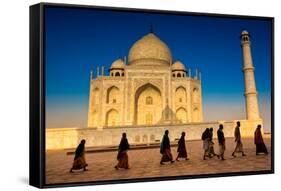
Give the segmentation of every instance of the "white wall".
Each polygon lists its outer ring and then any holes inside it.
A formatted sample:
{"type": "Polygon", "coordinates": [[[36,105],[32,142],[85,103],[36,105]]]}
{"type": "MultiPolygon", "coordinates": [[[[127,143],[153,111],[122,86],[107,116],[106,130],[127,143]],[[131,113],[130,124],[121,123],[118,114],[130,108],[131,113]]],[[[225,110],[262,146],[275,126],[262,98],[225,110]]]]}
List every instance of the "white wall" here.
{"type": "MultiPolygon", "coordinates": [[[[112,146],[112,145],[116,146],[119,145],[121,136],[123,132],[127,133],[128,140],[130,144],[142,144],[155,143],[155,140],[161,141],[165,130],[169,130],[169,137],[171,141],[175,141],[175,140],[180,138],[182,132],[186,132],[186,140],[201,140],[201,136],[205,129],[212,127],[214,128],[214,138],[216,138],[216,133],[220,123],[224,125],[224,133],[225,137],[234,137],[234,129],[236,125],[236,121],[225,121],[223,122],[205,122],[199,123],[177,124],[169,125],[137,126],[127,126],[111,127],[102,129],[90,128],[48,128],[46,131],[46,149],[49,150],[76,148],[82,139],[85,139],[87,143],[86,146],[89,147],[112,146]],[[140,141],[136,141],[136,137],[140,137],[140,141]],[[151,140],[152,135],[156,139],[151,140]]],[[[242,137],[254,137],[254,132],[258,124],[262,124],[262,120],[253,121],[241,120],[241,128],[240,128],[242,137]]]]}

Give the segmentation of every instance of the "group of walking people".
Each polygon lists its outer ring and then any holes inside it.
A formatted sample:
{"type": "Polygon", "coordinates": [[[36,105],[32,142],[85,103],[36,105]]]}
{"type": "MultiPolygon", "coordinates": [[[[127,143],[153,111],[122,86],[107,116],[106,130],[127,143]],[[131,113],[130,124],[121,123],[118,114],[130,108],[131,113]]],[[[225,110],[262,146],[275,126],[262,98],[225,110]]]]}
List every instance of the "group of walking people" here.
{"type": "MultiPolygon", "coordinates": [[[[213,158],[215,155],[218,159],[225,160],[224,155],[226,147],[225,139],[223,130],[223,126],[221,123],[217,132],[217,136],[219,148],[219,152],[217,155],[215,152],[213,138],[213,128],[208,128],[202,133],[203,149],[203,160],[206,160],[206,157],[213,158]]],[[[174,161],[173,158],[169,136],[169,131],[165,130],[160,146],[160,152],[162,155],[160,162],[161,166],[162,165],[167,162],[173,163],[176,161],[180,161],[178,159],[189,160],[186,147],[185,137],[186,133],[182,131],[181,137],[178,141],[177,156],[174,161]]],[[[129,169],[129,158],[127,153],[130,147],[127,137],[126,133],[123,133],[118,149],[117,158],[118,163],[113,167],[117,170],[121,168],[125,169],[129,169]]],[[[87,165],[85,158],[85,145],[86,141],[83,139],[76,149],[73,163],[72,167],[70,171],[82,169],[86,172],[88,164],[87,165]]],[[[261,125],[258,125],[255,131],[254,138],[254,142],[256,146],[256,155],[263,153],[268,154],[267,148],[264,143],[261,131],[261,125]]],[[[242,156],[247,156],[244,152],[240,131],[240,122],[238,121],[235,128],[234,133],[235,138],[236,146],[232,154],[233,157],[236,157],[235,153],[242,153],[242,156]]]]}
{"type": "MultiPolygon", "coordinates": [[[[223,130],[223,126],[221,123],[217,132],[217,136],[219,147],[219,154],[216,154],[214,150],[213,133],[213,128],[206,128],[202,135],[203,145],[203,151],[204,149],[203,156],[203,160],[206,160],[206,157],[212,158],[213,156],[217,156],[218,159],[225,160],[224,155],[224,154],[226,147],[225,139],[223,130]]],[[[243,145],[241,140],[240,127],[240,122],[238,121],[236,126],[235,129],[234,134],[236,145],[236,146],[232,154],[233,157],[236,157],[235,153],[240,152],[242,153],[242,156],[246,156],[243,149],[243,145]]]]}

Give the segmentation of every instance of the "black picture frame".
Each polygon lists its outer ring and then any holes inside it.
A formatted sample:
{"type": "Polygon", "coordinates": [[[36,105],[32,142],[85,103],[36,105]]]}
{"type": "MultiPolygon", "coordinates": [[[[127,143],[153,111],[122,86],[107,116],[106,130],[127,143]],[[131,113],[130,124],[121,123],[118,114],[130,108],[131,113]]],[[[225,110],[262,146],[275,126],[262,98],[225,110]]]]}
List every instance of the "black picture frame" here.
{"type": "Polygon", "coordinates": [[[29,103],[30,101],[30,134],[29,143],[30,147],[29,160],[29,184],[39,188],[47,188],[73,186],[93,185],[138,182],[159,181],[183,179],[216,177],[237,176],[263,174],[270,174],[274,173],[274,111],[274,17],[262,17],[242,15],[215,14],[209,13],[202,13],[162,10],[140,9],[95,6],[81,5],[64,4],[46,3],[40,3],[35,5],[30,6],[29,10],[30,16],[30,96],[29,103]],[[210,174],[200,175],[174,176],[170,176],[158,178],[144,178],[125,180],[95,181],[87,182],[62,183],[56,184],[46,184],[45,179],[45,111],[45,75],[44,34],[44,9],[47,7],[60,7],[76,9],[99,9],[111,11],[131,12],[148,13],[161,13],[175,15],[185,15],[200,16],[247,19],[254,19],[270,21],[272,24],[272,34],[271,61],[272,59],[271,68],[271,170],[247,172],[210,174]]]}

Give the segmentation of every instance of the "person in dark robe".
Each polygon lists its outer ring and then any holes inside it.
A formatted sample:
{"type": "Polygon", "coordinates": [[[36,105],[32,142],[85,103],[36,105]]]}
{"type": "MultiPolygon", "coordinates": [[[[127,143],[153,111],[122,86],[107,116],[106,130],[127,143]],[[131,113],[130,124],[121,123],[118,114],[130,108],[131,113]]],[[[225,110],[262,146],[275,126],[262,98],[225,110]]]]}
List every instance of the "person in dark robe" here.
{"type": "Polygon", "coordinates": [[[224,157],[224,153],[226,148],[225,147],[225,139],[223,129],[223,125],[221,124],[220,123],[219,128],[217,132],[217,136],[219,145],[219,155],[221,159],[221,160],[225,160],[224,157]]]}
{"type": "Polygon", "coordinates": [[[117,157],[118,163],[115,167],[115,169],[119,170],[118,169],[120,168],[129,169],[128,155],[127,152],[130,146],[129,145],[126,135],[126,133],[123,133],[122,136],[119,146],[118,151],[117,157]]]}
{"type": "Polygon", "coordinates": [[[73,171],[74,170],[78,170],[83,169],[84,171],[88,170],[85,168],[89,165],[86,163],[85,156],[85,145],[86,141],[83,139],[78,146],[75,151],[75,155],[73,164],[71,169],[70,170],[71,174],[73,171]]]}
{"type": "Polygon", "coordinates": [[[160,147],[160,152],[162,155],[162,157],[160,163],[162,166],[164,163],[165,162],[169,162],[173,163],[174,162],[173,159],[170,146],[170,141],[168,136],[169,132],[170,131],[166,130],[162,139],[162,141],[160,147]]]}
{"type": "Polygon", "coordinates": [[[202,136],[203,146],[203,152],[204,150],[203,155],[203,160],[206,160],[206,156],[209,156],[209,151],[210,135],[209,128],[205,128],[207,129],[203,132],[202,136]]]}
{"type": "Polygon", "coordinates": [[[177,159],[181,158],[184,158],[185,160],[189,160],[188,156],[187,155],[186,147],[185,142],[185,132],[182,132],[181,138],[179,139],[178,143],[178,147],[177,149],[178,155],[176,159],[178,162],[179,160],[177,159]]]}
{"type": "Polygon", "coordinates": [[[218,156],[216,157],[220,158],[218,154],[215,153],[214,149],[213,134],[213,129],[212,126],[209,130],[210,135],[209,146],[208,156],[212,157],[213,156],[218,156]]]}
{"type": "Polygon", "coordinates": [[[256,148],[256,155],[258,155],[260,153],[268,154],[268,152],[265,144],[264,143],[261,131],[261,125],[259,124],[256,129],[255,132],[255,136],[254,136],[256,148]]]}
{"type": "Polygon", "coordinates": [[[237,123],[234,133],[235,138],[236,146],[232,154],[233,157],[236,157],[235,153],[237,152],[241,152],[242,154],[242,156],[246,156],[243,149],[243,145],[241,140],[240,127],[240,121],[237,121],[237,123]]]}

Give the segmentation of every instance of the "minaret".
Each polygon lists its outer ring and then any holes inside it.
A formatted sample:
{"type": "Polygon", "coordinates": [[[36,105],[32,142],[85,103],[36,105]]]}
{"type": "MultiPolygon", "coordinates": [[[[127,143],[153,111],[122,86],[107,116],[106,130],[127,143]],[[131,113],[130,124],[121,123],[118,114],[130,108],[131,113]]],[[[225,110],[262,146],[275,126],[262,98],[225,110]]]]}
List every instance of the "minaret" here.
{"type": "Polygon", "coordinates": [[[259,111],[257,94],[256,87],[255,83],[254,70],[251,53],[251,47],[250,36],[248,32],[244,30],[242,32],[240,37],[243,57],[243,69],[244,77],[245,91],[244,93],[246,105],[246,116],[247,120],[253,120],[260,119],[259,111]]]}

